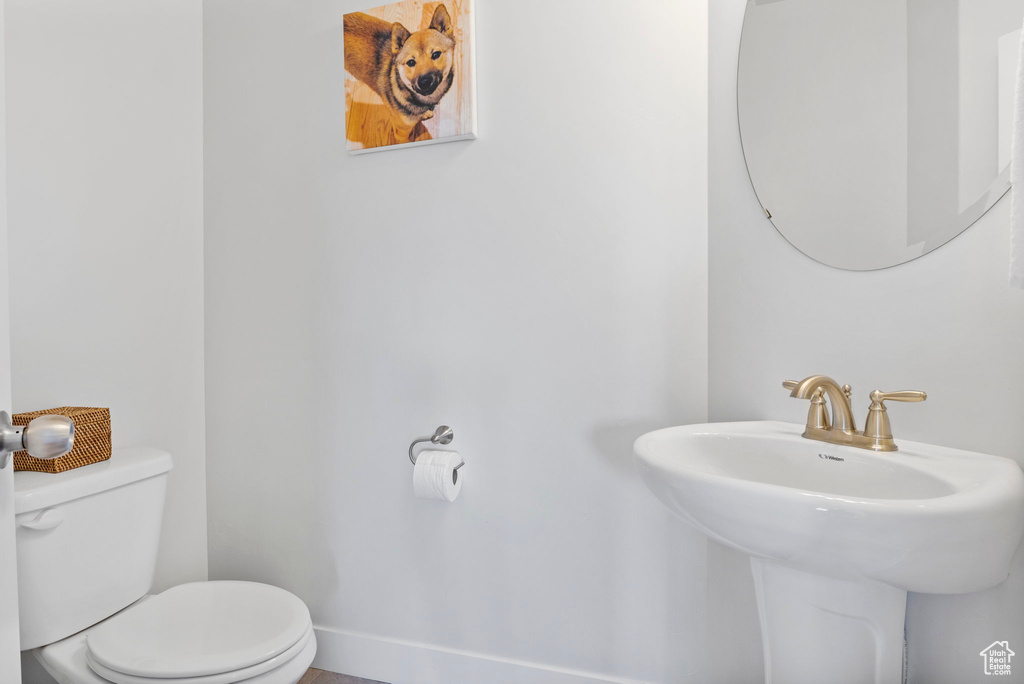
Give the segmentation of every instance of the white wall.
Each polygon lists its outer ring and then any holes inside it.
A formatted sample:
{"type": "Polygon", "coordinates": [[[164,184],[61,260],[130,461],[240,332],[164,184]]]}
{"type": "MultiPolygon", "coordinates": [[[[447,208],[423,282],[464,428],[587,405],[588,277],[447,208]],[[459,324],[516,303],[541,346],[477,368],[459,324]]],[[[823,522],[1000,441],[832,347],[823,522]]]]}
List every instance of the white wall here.
{"type": "MultiPolygon", "coordinates": [[[[893,406],[890,411],[896,437],[994,453],[1024,462],[1024,394],[1024,359],[1019,350],[1024,335],[1024,293],[1008,288],[1008,201],[1004,199],[966,233],[929,255],[893,269],[862,273],[847,272],[819,265],[788,245],[763,216],[747,178],[735,125],[735,63],[744,7],[743,1],[710,3],[710,413],[712,420],[779,419],[801,423],[806,409],[781,389],[779,382],[822,372],[854,387],[857,411],[866,410],[871,389],[924,389],[930,396],[925,404],[893,406]]],[[[1024,645],[1024,560],[1019,556],[1010,580],[995,589],[970,595],[941,597],[910,594],[907,623],[912,684],[960,684],[984,680],[979,652],[997,638],[1024,645]]],[[[709,548],[709,603],[724,605],[710,616],[709,657],[719,664],[714,681],[730,684],[762,681],[756,609],[745,559],[716,545],[709,548]]],[[[1012,681],[1024,682],[1024,668],[1016,668],[1012,681]]]]}
{"type": "Polygon", "coordinates": [[[29,410],[62,405],[110,406],[115,446],[146,444],[168,449],[174,456],[156,587],[206,577],[203,360],[202,91],[201,1],[197,0],[8,0],[7,7],[8,157],[14,409],[29,410]]]}
{"type": "Polygon", "coordinates": [[[204,5],[208,467],[211,577],[264,579],[297,592],[311,606],[321,647],[317,665],[387,681],[446,684],[585,681],[701,682],[705,542],[647,493],[631,466],[631,442],[648,429],[706,419],[706,3],[642,1],[625,6],[572,2],[477,3],[480,140],[352,157],[345,155],[342,14],[368,6],[353,0],[208,0],[204,5]],[[413,499],[407,445],[443,422],[452,426],[466,465],[463,495],[452,506],[413,499]]]}

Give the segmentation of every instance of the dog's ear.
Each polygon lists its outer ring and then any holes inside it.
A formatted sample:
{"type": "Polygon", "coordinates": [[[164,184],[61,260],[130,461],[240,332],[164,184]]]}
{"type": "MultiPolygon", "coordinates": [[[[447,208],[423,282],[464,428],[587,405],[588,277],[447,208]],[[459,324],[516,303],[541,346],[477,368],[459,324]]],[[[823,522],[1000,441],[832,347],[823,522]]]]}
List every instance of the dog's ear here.
{"type": "Polygon", "coordinates": [[[429,28],[436,30],[452,38],[454,31],[451,18],[444,4],[439,4],[433,15],[429,28]]]}
{"type": "Polygon", "coordinates": [[[411,34],[400,22],[395,22],[392,24],[391,45],[392,53],[397,54],[401,49],[410,36],[411,34]]]}

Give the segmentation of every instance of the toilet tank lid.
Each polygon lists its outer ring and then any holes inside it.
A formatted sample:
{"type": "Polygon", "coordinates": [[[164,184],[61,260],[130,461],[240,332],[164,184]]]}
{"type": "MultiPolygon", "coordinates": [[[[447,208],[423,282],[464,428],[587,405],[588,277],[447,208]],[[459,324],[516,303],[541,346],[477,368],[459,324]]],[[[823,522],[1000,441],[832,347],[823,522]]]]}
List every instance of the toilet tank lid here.
{"type": "Polygon", "coordinates": [[[115,448],[109,460],[96,463],[55,474],[26,471],[19,471],[14,474],[15,514],[26,513],[57,505],[168,472],[172,467],[171,454],[158,449],[146,447],[115,448]]]}

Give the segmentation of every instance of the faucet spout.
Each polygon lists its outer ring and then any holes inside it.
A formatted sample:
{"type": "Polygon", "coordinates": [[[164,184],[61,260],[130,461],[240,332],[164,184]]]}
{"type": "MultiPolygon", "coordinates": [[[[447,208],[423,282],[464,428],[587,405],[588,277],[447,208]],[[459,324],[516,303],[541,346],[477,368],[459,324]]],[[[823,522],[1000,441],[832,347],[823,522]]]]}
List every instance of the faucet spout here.
{"type": "Polygon", "coordinates": [[[832,424],[835,428],[847,433],[853,433],[857,432],[855,425],[849,398],[837,382],[828,376],[814,374],[795,384],[791,392],[791,397],[803,399],[810,399],[819,388],[824,390],[832,407],[832,424]]]}

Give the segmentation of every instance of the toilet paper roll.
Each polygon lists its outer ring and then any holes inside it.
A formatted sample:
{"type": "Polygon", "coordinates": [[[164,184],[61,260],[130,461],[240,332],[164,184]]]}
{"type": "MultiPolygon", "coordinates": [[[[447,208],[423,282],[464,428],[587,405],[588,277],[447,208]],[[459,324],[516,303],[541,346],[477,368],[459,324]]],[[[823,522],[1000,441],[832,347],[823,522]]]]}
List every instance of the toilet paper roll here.
{"type": "Polygon", "coordinates": [[[458,496],[462,486],[463,478],[460,470],[455,470],[463,461],[458,452],[433,450],[423,450],[416,456],[416,463],[413,469],[413,482],[414,492],[417,497],[426,499],[443,500],[451,502],[458,496]]]}

